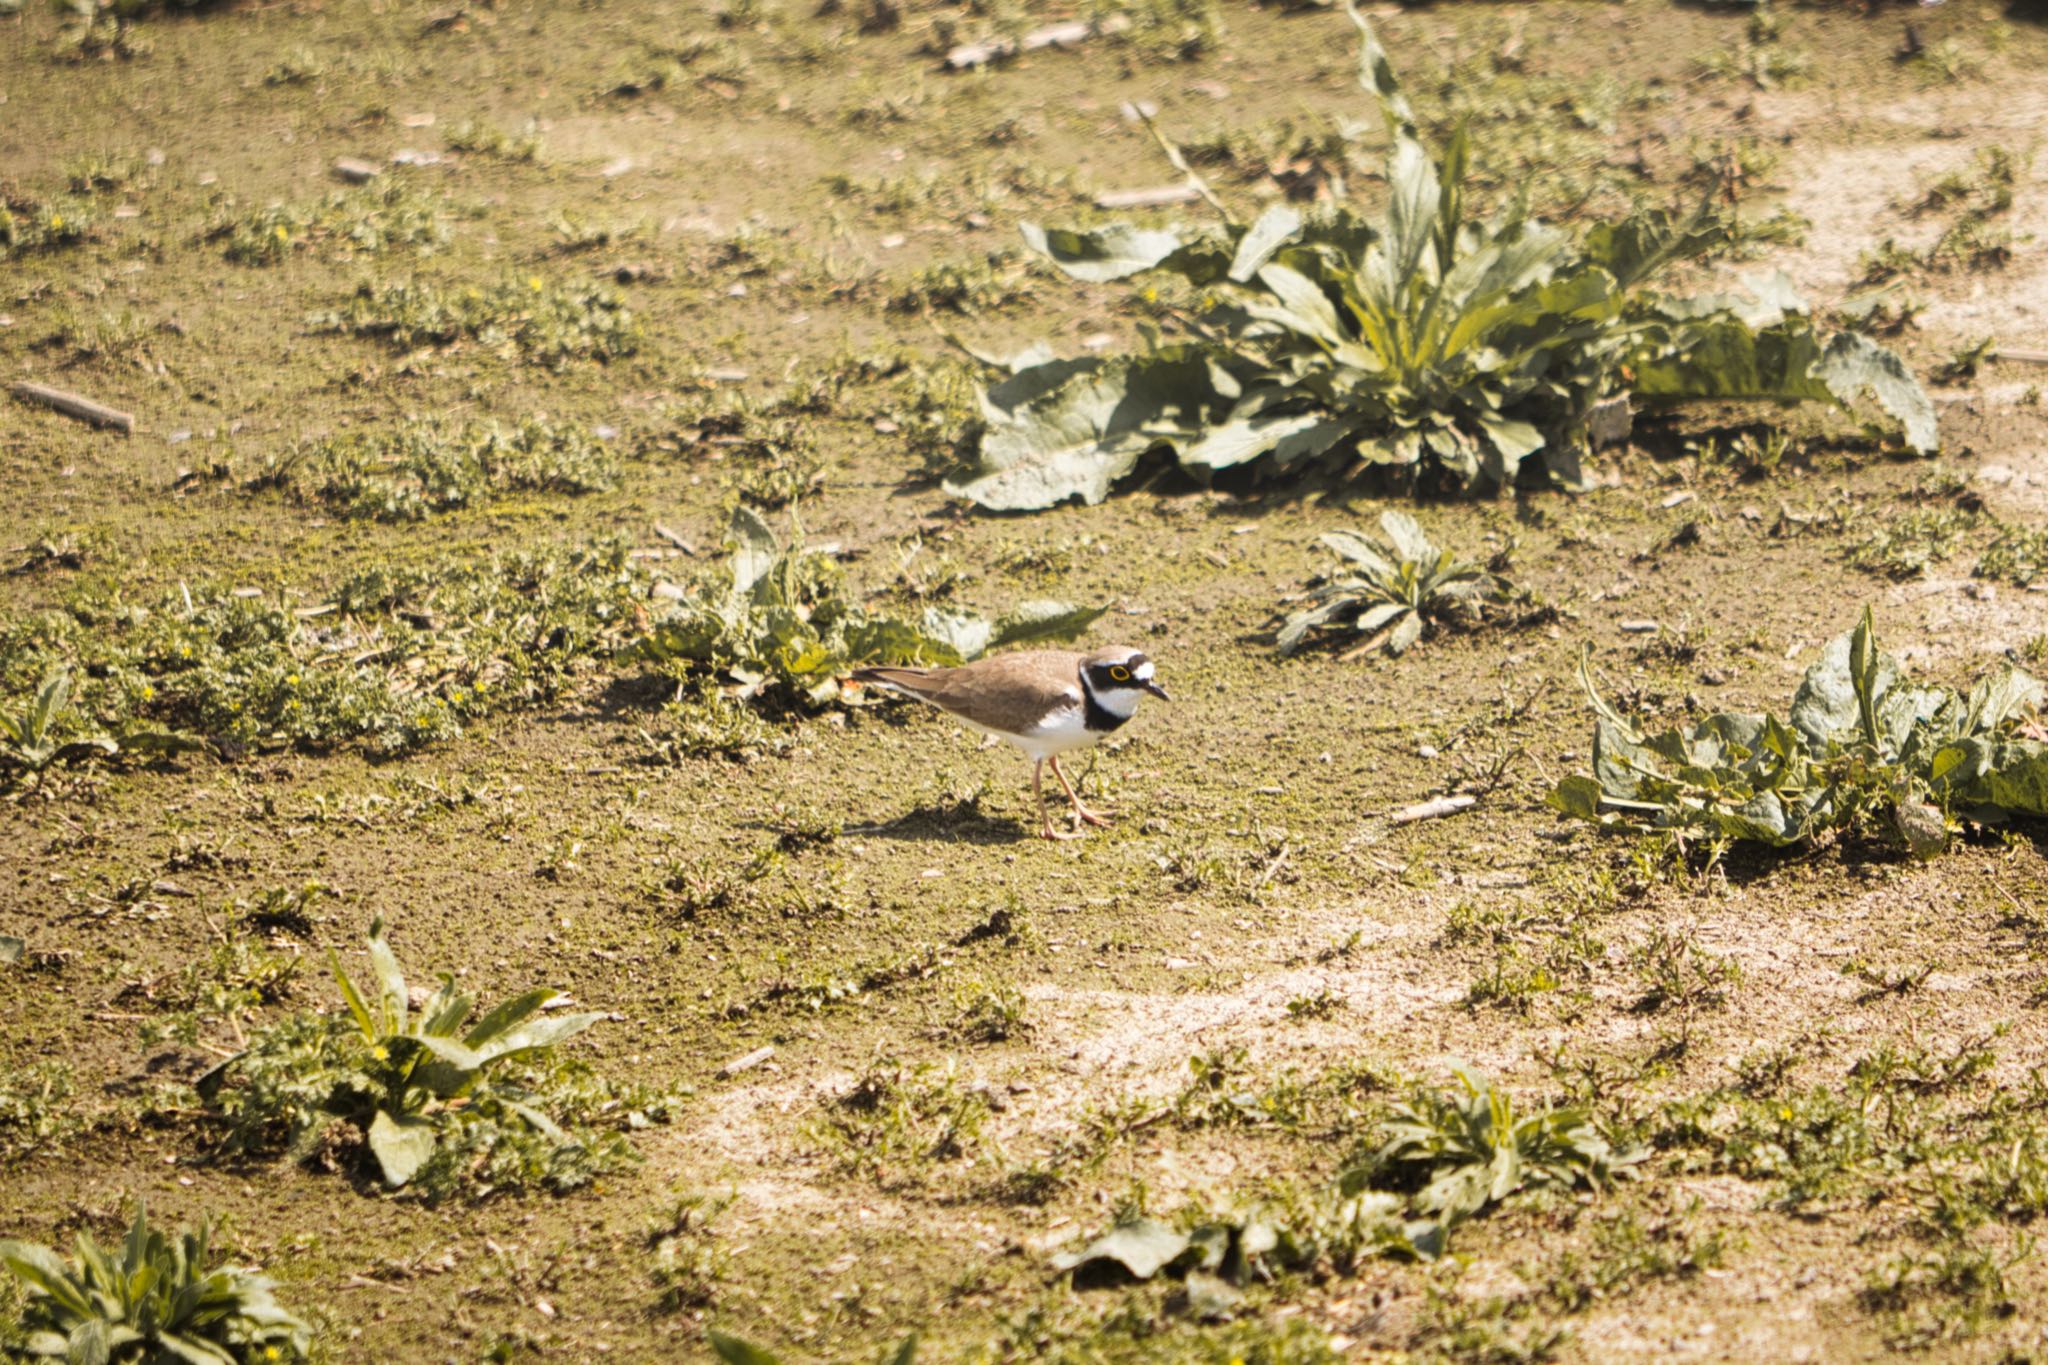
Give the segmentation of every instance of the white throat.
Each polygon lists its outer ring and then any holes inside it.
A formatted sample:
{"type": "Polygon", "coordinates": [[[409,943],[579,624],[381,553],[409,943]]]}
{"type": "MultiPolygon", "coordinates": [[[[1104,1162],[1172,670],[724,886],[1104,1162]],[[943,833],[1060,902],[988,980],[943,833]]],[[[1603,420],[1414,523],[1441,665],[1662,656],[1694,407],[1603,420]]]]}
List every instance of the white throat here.
{"type": "Polygon", "coordinates": [[[1138,705],[1140,693],[1137,689],[1121,688],[1106,692],[1099,692],[1089,686],[1084,676],[1083,684],[1095,704],[1103,710],[1125,721],[1133,716],[1138,705]]]}

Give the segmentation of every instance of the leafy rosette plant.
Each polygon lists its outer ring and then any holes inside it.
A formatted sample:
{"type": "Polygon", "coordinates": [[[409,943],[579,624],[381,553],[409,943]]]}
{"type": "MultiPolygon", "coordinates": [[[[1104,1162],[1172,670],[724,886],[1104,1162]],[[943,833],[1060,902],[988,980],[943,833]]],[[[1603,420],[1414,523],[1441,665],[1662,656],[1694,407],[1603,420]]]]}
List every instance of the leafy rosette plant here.
{"type": "Polygon", "coordinates": [[[1349,1192],[1369,1188],[1413,1188],[1412,1208],[1435,1221],[1443,1232],[1524,1188],[1604,1187],[1644,1157],[1639,1149],[1617,1151],[1587,1112],[1572,1107],[1518,1115],[1509,1096],[1487,1078],[1462,1066],[1452,1067],[1461,1091],[1450,1095],[1418,1087],[1410,1101],[1395,1106],[1380,1135],[1382,1143],[1369,1159],[1346,1173],[1339,1184],[1349,1192]]]}
{"type": "Polygon", "coordinates": [[[728,533],[733,552],[725,582],[701,585],[674,604],[628,652],[639,658],[684,669],[710,671],[735,681],[744,695],[755,696],[781,689],[812,706],[825,706],[841,696],[840,680],[856,666],[871,663],[957,665],[1007,645],[1043,640],[1072,639],[1106,611],[1054,601],[1027,602],[994,620],[968,612],[932,607],[914,622],[866,611],[837,588],[830,559],[794,540],[785,546],[757,513],[743,506],[733,512],[728,533]]]}
{"type": "Polygon", "coordinates": [[[1196,286],[1199,301],[1172,340],[1153,335],[1140,355],[1061,359],[1038,347],[1004,364],[1010,377],[983,392],[984,435],[977,464],[949,482],[949,491],[995,510],[1036,510],[1075,497],[1096,503],[1150,451],[1164,447],[1196,478],[1251,464],[1271,478],[1316,468],[1392,468],[1434,485],[1491,489],[1536,477],[1577,485],[1591,410],[1622,393],[1651,405],[1695,399],[1823,401],[1847,408],[1866,392],[1903,425],[1906,444],[1921,451],[1938,444],[1932,405],[1897,355],[1856,332],[1823,337],[1782,275],[1751,283],[1754,295],[1674,299],[1646,287],[1672,264],[1699,257],[1726,239],[1705,208],[1687,220],[1652,209],[1578,233],[1532,220],[1518,203],[1482,220],[1466,211],[1467,142],[1461,128],[1438,162],[1421,143],[1414,115],[1369,24],[1354,11],[1362,42],[1361,84],[1380,101],[1390,137],[1385,206],[1369,219],[1347,206],[1311,216],[1277,203],[1248,225],[1227,218],[1220,229],[1022,229],[1027,244],[1070,277],[1100,284],[1161,270],[1196,286]]]}
{"type": "Polygon", "coordinates": [[[2048,816],[2048,745],[2020,734],[2021,723],[2042,703],[2040,682],[2009,664],[1964,692],[1909,684],[1898,661],[1878,648],[1868,608],[1857,626],[1832,641],[1802,681],[1785,720],[1769,715],[1721,712],[1689,728],[1646,733],[1599,696],[1586,660],[1580,675],[1596,713],[1592,774],[1566,777],[1551,795],[1552,804],[1568,814],[1600,822],[1689,832],[1717,842],[1741,840],[1782,848],[1889,811],[1896,833],[1918,856],[1938,852],[1946,843],[1945,811],[1998,823],[2015,815],[2048,816]]]}
{"type": "Polygon", "coordinates": [[[1330,532],[1318,540],[1342,558],[1346,565],[1310,590],[1308,605],[1288,616],[1278,633],[1278,652],[1285,657],[1302,647],[1312,632],[1339,629],[1369,637],[1357,652],[1383,647],[1390,656],[1403,654],[1420,640],[1426,625],[1476,617],[1485,600],[1501,595],[1503,583],[1480,564],[1458,559],[1453,551],[1435,546],[1411,517],[1390,510],[1379,518],[1386,542],[1378,542],[1355,531],[1330,532]]]}
{"type": "Polygon", "coordinates": [[[68,1260],[47,1247],[22,1241],[0,1241],[0,1263],[19,1280],[29,1293],[21,1322],[28,1358],[63,1360],[75,1365],[154,1365],[158,1362],[183,1362],[187,1365],[240,1365],[305,1360],[312,1344],[309,1325],[275,1303],[272,1281],[254,1272],[207,1265],[213,1259],[206,1223],[170,1238],[150,1225],[141,1209],[115,1255],[99,1247],[87,1233],[78,1234],[75,1256],[68,1260]]]}
{"type": "Polygon", "coordinates": [[[384,935],[382,918],[373,921],[367,945],[374,976],[370,990],[357,986],[335,957],[331,968],[348,1008],[346,1020],[322,1015],[284,1022],[199,1079],[200,1094],[221,1109],[246,1145],[260,1145],[264,1130],[281,1121],[289,1130],[289,1148],[296,1155],[309,1155],[332,1120],[345,1119],[360,1128],[386,1184],[397,1189],[416,1179],[443,1150],[491,1150],[508,1126],[557,1154],[581,1147],[584,1140],[561,1127],[517,1082],[514,1063],[536,1061],[604,1017],[590,1012],[542,1014],[560,993],[547,987],[528,990],[474,1017],[475,1002],[458,991],[450,974],[418,1009],[410,1008],[407,983],[384,935]]]}

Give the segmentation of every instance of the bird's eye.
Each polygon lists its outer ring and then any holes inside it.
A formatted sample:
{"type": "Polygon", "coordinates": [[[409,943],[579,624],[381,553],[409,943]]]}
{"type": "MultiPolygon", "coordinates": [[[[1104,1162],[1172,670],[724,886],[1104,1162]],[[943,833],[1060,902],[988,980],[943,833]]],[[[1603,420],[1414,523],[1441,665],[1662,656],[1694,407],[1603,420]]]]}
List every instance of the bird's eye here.
{"type": "Polygon", "coordinates": [[[1127,682],[1131,676],[1127,668],[1120,665],[1113,665],[1110,670],[1110,677],[1117,682],[1127,682]]]}

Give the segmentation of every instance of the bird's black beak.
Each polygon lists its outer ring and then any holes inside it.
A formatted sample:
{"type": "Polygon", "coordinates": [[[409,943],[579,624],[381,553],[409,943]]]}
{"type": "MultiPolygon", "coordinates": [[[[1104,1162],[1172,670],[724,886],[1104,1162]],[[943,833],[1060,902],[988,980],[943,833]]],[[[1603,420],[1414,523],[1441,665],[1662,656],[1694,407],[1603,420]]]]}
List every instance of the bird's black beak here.
{"type": "Polygon", "coordinates": [[[1141,684],[1144,690],[1164,701],[1172,700],[1165,688],[1155,680],[1147,679],[1141,684]]]}

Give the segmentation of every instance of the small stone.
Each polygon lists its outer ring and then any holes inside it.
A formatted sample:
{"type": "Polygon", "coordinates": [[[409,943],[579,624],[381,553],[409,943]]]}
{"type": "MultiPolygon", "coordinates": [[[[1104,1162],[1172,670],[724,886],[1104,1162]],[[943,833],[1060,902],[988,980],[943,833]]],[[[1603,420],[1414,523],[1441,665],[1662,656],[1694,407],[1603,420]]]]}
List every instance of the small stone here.
{"type": "Polygon", "coordinates": [[[357,158],[343,157],[337,159],[332,166],[332,173],[338,178],[350,183],[359,184],[366,183],[381,174],[381,168],[374,163],[357,158]]]}

